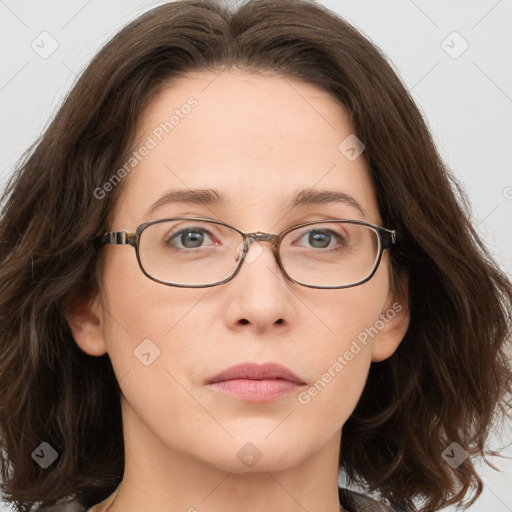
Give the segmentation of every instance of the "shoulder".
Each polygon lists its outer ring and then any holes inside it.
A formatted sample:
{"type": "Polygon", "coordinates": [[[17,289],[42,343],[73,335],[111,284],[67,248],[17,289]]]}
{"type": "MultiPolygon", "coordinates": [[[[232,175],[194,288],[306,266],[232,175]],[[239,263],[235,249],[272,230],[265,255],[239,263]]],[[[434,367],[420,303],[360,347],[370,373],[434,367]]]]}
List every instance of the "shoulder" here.
{"type": "Polygon", "coordinates": [[[38,508],[36,508],[34,512],[87,512],[87,508],[78,501],[73,497],[69,497],[71,498],[61,500],[54,505],[50,506],[41,506],[38,508]]]}
{"type": "Polygon", "coordinates": [[[76,495],[71,495],[58,501],[55,505],[43,507],[44,506],[40,506],[34,510],[34,509],[30,512],[104,512],[107,507],[113,502],[120,487],[117,487],[113,493],[103,500],[92,505],[86,506],[81,503],[76,497],[76,495]]]}
{"type": "Polygon", "coordinates": [[[344,488],[339,488],[339,494],[340,504],[345,508],[347,512],[394,512],[394,509],[382,502],[361,493],[344,488]]]}

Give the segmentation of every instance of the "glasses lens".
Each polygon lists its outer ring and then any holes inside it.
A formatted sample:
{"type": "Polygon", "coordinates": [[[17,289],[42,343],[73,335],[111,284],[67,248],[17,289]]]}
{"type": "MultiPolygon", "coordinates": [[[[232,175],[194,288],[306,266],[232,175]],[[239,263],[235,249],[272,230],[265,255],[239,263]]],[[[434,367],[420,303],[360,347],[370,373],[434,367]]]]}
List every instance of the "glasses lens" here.
{"type": "Polygon", "coordinates": [[[376,230],[368,226],[346,222],[321,222],[294,229],[286,234],[281,243],[280,252],[282,264],[289,276],[296,281],[305,285],[332,287],[352,285],[364,280],[372,273],[377,262],[380,246],[380,239],[376,230]]]}
{"type": "Polygon", "coordinates": [[[154,223],[149,225],[142,231],[139,243],[139,255],[142,266],[147,274],[156,279],[170,283],[185,285],[204,285],[211,284],[224,280],[233,273],[237,265],[243,241],[243,237],[236,231],[226,226],[212,222],[200,221],[192,219],[172,220],[154,223]]]}

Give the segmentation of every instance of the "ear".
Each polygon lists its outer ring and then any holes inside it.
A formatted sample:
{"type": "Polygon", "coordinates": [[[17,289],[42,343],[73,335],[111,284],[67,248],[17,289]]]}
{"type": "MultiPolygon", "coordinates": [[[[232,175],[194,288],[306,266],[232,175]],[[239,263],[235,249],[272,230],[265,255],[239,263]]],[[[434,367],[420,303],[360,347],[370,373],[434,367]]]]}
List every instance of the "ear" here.
{"type": "Polygon", "coordinates": [[[68,297],[64,304],[63,313],[71,330],[76,343],[84,352],[92,356],[101,356],[107,352],[107,347],[104,339],[103,326],[103,316],[98,293],[94,293],[79,291],[68,297]]]}
{"type": "Polygon", "coordinates": [[[399,293],[395,295],[390,292],[383,309],[379,318],[383,326],[375,337],[373,342],[371,362],[378,362],[387,359],[395,352],[405,335],[410,323],[410,317],[408,295],[406,282],[401,282],[399,293]]]}

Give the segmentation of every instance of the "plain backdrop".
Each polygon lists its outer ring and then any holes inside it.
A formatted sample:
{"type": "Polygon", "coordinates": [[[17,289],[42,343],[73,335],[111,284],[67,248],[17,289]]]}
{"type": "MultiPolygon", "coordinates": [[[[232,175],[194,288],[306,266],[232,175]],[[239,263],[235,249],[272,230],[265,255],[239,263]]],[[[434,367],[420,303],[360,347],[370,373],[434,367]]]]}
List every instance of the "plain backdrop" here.
{"type": "MultiPolygon", "coordinates": [[[[474,224],[494,257],[508,274],[512,275],[512,21],[512,0],[389,0],[385,2],[374,0],[322,0],[323,4],[342,15],[383,50],[413,96],[429,125],[444,160],[463,185],[472,204],[474,224]]],[[[0,185],[2,189],[16,162],[27,148],[41,134],[80,72],[104,43],[125,24],[148,9],[165,2],[145,0],[69,0],[65,2],[54,0],[0,0],[0,112],[0,185]]],[[[470,512],[512,512],[512,459],[491,459],[503,472],[498,473],[480,464],[485,487],[482,497],[470,508],[470,512]]],[[[490,448],[506,447],[502,455],[512,456],[512,426],[508,424],[490,440],[490,448]]],[[[10,509],[0,503],[0,512],[10,509]]]]}

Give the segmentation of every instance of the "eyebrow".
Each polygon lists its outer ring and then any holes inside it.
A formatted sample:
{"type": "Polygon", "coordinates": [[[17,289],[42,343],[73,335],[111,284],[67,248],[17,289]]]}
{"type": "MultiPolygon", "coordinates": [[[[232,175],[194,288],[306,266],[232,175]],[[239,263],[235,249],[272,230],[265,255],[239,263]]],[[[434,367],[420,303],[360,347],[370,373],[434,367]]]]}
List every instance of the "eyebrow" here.
{"type": "MultiPolygon", "coordinates": [[[[151,216],[156,210],[165,205],[175,203],[215,206],[226,206],[229,202],[227,196],[221,192],[213,189],[171,189],[162,194],[149,208],[146,213],[146,216],[151,216]]],[[[359,211],[368,220],[369,216],[362,206],[350,195],[346,193],[337,191],[305,189],[300,191],[293,196],[283,209],[288,210],[308,206],[324,204],[341,203],[352,207],[359,211]]]]}

